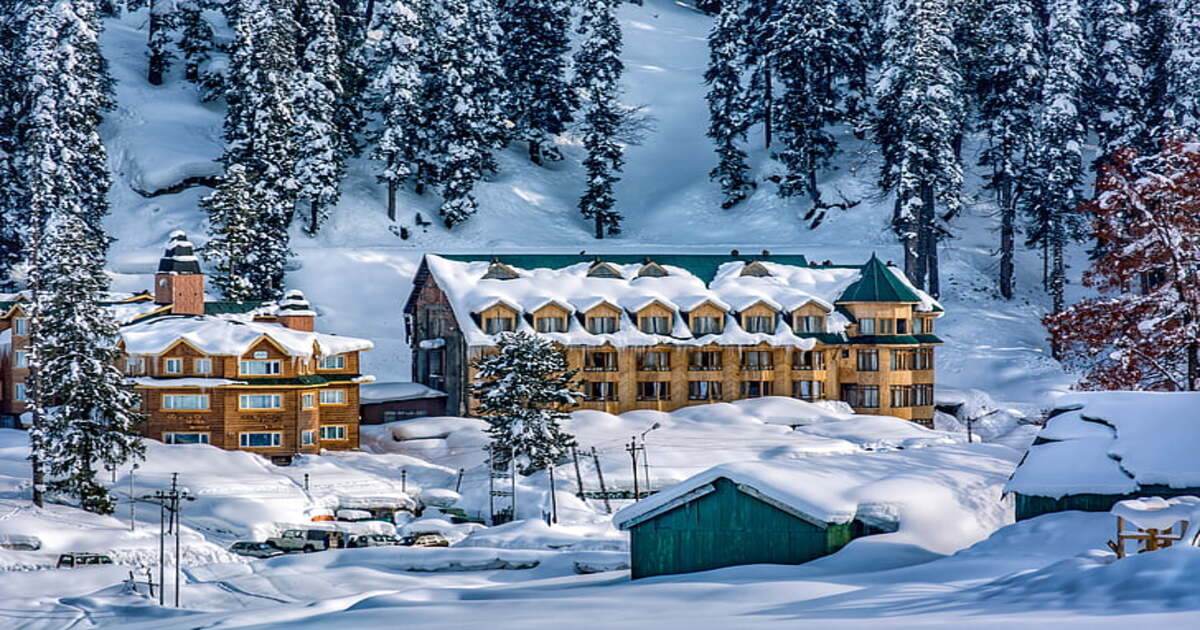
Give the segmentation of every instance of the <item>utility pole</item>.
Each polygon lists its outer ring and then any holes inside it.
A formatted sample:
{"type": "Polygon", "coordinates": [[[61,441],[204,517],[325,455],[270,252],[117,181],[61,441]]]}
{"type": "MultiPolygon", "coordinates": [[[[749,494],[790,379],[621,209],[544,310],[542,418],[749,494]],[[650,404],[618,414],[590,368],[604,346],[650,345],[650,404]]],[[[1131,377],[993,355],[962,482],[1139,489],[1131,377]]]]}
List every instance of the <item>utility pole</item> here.
{"type": "Polygon", "coordinates": [[[554,466],[552,464],[549,468],[550,494],[551,502],[551,524],[557,523],[556,491],[555,486],[554,466]]]}
{"type": "Polygon", "coordinates": [[[407,473],[406,469],[402,469],[401,473],[402,473],[401,477],[402,483],[402,492],[407,494],[407,473]]]}
{"type": "Polygon", "coordinates": [[[307,493],[310,489],[310,477],[309,473],[304,473],[304,488],[307,493]]]}
{"type": "Polygon", "coordinates": [[[515,452],[510,455],[511,481],[511,507],[512,521],[517,521],[517,485],[516,476],[517,476],[515,452]]]}
{"type": "Polygon", "coordinates": [[[160,507],[159,577],[160,577],[159,602],[160,606],[165,606],[165,539],[168,528],[167,511],[171,513],[170,528],[175,537],[175,606],[180,607],[181,561],[181,536],[182,504],[184,500],[194,500],[193,496],[178,487],[178,473],[173,473],[170,490],[160,490],[144,498],[156,500],[160,507]]]}
{"type": "Polygon", "coordinates": [[[631,438],[631,442],[626,445],[626,449],[630,454],[632,462],[633,484],[633,493],[635,502],[640,500],[638,473],[638,460],[637,453],[639,449],[635,436],[631,438]]]}
{"type": "Polygon", "coordinates": [[[136,499],[134,493],[134,473],[138,467],[138,463],[133,463],[129,475],[129,490],[130,512],[130,522],[131,532],[136,531],[136,499]]]}
{"type": "Polygon", "coordinates": [[[651,427],[641,433],[641,446],[644,471],[644,484],[646,488],[647,497],[652,492],[648,459],[646,436],[648,433],[657,429],[661,426],[659,422],[655,422],[651,427]]]}
{"type": "Polygon", "coordinates": [[[577,488],[578,490],[577,495],[581,500],[586,502],[585,498],[584,487],[580,468],[579,459],[576,447],[572,446],[572,456],[574,464],[574,468],[577,479],[577,488]]]}
{"type": "Polygon", "coordinates": [[[611,506],[597,452],[595,447],[593,446],[591,450],[592,456],[597,473],[602,497],[603,497],[606,513],[611,514],[612,512],[611,506]]]}
{"type": "Polygon", "coordinates": [[[172,506],[172,519],[174,524],[175,546],[175,607],[178,608],[180,604],[180,549],[181,527],[181,512],[180,495],[177,484],[178,477],[178,473],[172,473],[172,480],[171,494],[172,506]]]}
{"type": "Polygon", "coordinates": [[[457,475],[455,491],[457,493],[461,491],[461,486],[465,470],[466,469],[460,468],[457,475]]]}
{"type": "Polygon", "coordinates": [[[162,491],[158,491],[155,497],[159,499],[160,511],[160,538],[159,561],[159,575],[160,579],[159,598],[159,603],[160,607],[165,605],[165,527],[166,521],[165,516],[166,506],[162,491]]]}

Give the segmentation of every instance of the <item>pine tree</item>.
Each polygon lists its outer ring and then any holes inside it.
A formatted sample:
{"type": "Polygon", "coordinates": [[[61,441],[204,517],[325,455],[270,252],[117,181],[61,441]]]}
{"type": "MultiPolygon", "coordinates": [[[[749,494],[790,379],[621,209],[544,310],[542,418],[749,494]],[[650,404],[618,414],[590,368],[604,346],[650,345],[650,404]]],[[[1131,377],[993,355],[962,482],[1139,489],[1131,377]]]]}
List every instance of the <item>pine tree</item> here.
{"type": "Polygon", "coordinates": [[[301,58],[298,90],[295,99],[296,140],[297,157],[295,171],[299,198],[309,202],[309,216],[304,231],[314,236],[329,216],[329,210],[340,198],[340,185],[345,169],[344,159],[347,154],[336,121],[336,104],[342,93],[340,79],[336,22],[332,0],[300,0],[298,7],[301,21],[301,58]]]}
{"type": "Polygon", "coordinates": [[[148,38],[149,60],[147,79],[151,85],[161,85],[175,55],[171,49],[172,40],[171,33],[175,25],[174,0],[146,0],[149,5],[148,38]]]}
{"type": "Polygon", "coordinates": [[[224,177],[213,193],[201,201],[201,208],[207,213],[210,239],[201,252],[211,271],[213,281],[225,299],[239,301],[262,298],[261,286],[268,280],[260,276],[265,266],[260,265],[257,222],[255,193],[245,168],[236,163],[227,167],[224,177]]]}
{"type": "Polygon", "coordinates": [[[878,65],[881,28],[877,27],[881,19],[881,3],[877,0],[839,0],[839,18],[845,31],[845,39],[841,56],[836,61],[839,73],[844,79],[846,86],[841,98],[844,119],[852,124],[856,137],[863,138],[870,127],[870,74],[873,68],[878,65]]]}
{"type": "Polygon", "coordinates": [[[19,166],[19,153],[24,144],[19,126],[27,102],[26,93],[27,85],[23,78],[24,65],[20,55],[23,30],[27,22],[26,9],[22,0],[0,0],[0,290],[15,288],[11,275],[21,256],[21,237],[20,230],[28,204],[25,187],[19,166]]]}
{"type": "Polygon", "coordinates": [[[787,0],[738,0],[739,10],[743,18],[744,50],[745,54],[743,65],[750,72],[746,88],[746,99],[750,106],[752,124],[762,123],[763,129],[764,147],[771,148],[773,139],[775,104],[774,70],[775,52],[772,47],[774,26],[778,23],[776,17],[780,8],[788,5],[787,0]]]}
{"type": "Polygon", "coordinates": [[[553,144],[554,137],[564,132],[579,104],[567,78],[567,69],[572,7],[570,0],[498,0],[498,20],[503,34],[500,40],[500,59],[506,81],[504,110],[513,124],[512,136],[528,142],[530,159],[534,164],[542,164],[544,159],[553,161],[562,159],[561,153],[553,144]]]}
{"type": "Polygon", "coordinates": [[[841,120],[836,72],[846,51],[847,32],[842,24],[838,0],[812,0],[806,3],[780,5],[770,29],[775,72],[780,87],[778,104],[775,108],[775,126],[783,145],[774,155],[785,169],[779,188],[780,197],[806,194],[817,208],[822,203],[817,181],[818,172],[828,167],[839,146],[829,129],[841,120]]]}
{"type": "Polygon", "coordinates": [[[905,273],[918,285],[936,297],[940,293],[937,248],[944,231],[941,222],[959,211],[963,171],[957,148],[963,132],[964,120],[963,84],[952,39],[952,26],[946,0],[892,0],[886,22],[891,27],[884,49],[883,69],[876,88],[877,112],[875,135],[884,159],[880,176],[881,188],[895,193],[897,202],[892,226],[905,248],[905,273]],[[940,218],[936,211],[938,203],[946,209],[940,218]]]}
{"type": "Polygon", "coordinates": [[[208,3],[204,0],[180,0],[177,5],[176,14],[176,23],[180,32],[178,46],[183,58],[186,80],[193,83],[200,83],[203,69],[211,59],[215,45],[214,40],[215,36],[211,26],[203,16],[203,11],[208,3]]]}
{"type": "Polygon", "coordinates": [[[1124,147],[1143,147],[1148,136],[1146,126],[1146,72],[1142,66],[1141,31],[1135,16],[1136,1],[1132,0],[1097,0],[1093,8],[1092,45],[1094,49],[1089,84],[1091,88],[1088,98],[1094,113],[1092,125],[1101,140],[1097,162],[1103,162],[1116,151],[1124,147]]]}
{"type": "Polygon", "coordinates": [[[579,32],[585,37],[575,57],[576,73],[574,84],[580,93],[584,111],[583,142],[587,155],[583,163],[587,173],[587,187],[579,203],[579,208],[584,218],[594,221],[595,238],[599,239],[620,233],[621,214],[616,209],[614,188],[624,164],[623,147],[617,137],[621,123],[620,82],[624,67],[620,58],[622,43],[621,27],[615,14],[620,0],[586,0],[579,32]]]}
{"type": "Polygon", "coordinates": [[[1193,0],[1168,0],[1170,23],[1167,44],[1170,52],[1165,64],[1165,98],[1164,109],[1170,124],[1194,135],[1200,135],[1200,3],[1193,0]]]}
{"type": "Polygon", "coordinates": [[[742,32],[739,3],[730,1],[725,3],[709,35],[710,62],[704,80],[710,86],[707,96],[710,118],[708,136],[714,141],[719,162],[708,176],[720,184],[724,198],[722,209],[729,209],[747,197],[756,185],[749,176],[746,152],[739,145],[739,141],[744,141],[750,122],[750,116],[741,81],[742,32]]]}
{"type": "MultiPolygon", "coordinates": [[[[343,161],[361,155],[364,145],[362,137],[366,124],[365,105],[367,101],[368,77],[370,70],[369,56],[367,48],[367,32],[372,21],[362,0],[336,0],[338,6],[336,20],[338,36],[340,67],[339,72],[342,91],[335,108],[335,118],[342,141],[343,161]]],[[[366,0],[370,8],[379,3],[389,3],[394,0],[366,0]]],[[[410,0],[411,5],[425,0],[410,0]]]]}
{"type": "Polygon", "coordinates": [[[999,275],[998,285],[1001,296],[1006,299],[1013,298],[1016,219],[1019,198],[1029,182],[1023,181],[1024,162],[1033,146],[1033,103],[1037,102],[1041,85],[1042,60],[1038,38],[1038,26],[1030,0],[992,0],[988,17],[980,34],[984,38],[986,50],[979,72],[982,79],[978,114],[987,136],[987,144],[980,157],[980,165],[990,167],[986,176],[987,186],[994,192],[1001,219],[999,275]]]}
{"type": "Polygon", "coordinates": [[[1194,137],[1175,135],[1165,140],[1157,153],[1139,159],[1135,149],[1121,149],[1104,164],[1096,184],[1096,199],[1088,205],[1097,239],[1107,244],[1082,282],[1099,293],[1044,319],[1055,344],[1062,349],[1070,364],[1088,369],[1084,387],[1102,389],[1196,390],[1200,384],[1200,271],[1194,263],[1200,256],[1200,224],[1195,219],[1200,213],[1200,145],[1194,137]]]}
{"type": "Polygon", "coordinates": [[[1025,202],[1025,208],[1030,220],[1027,245],[1042,247],[1044,261],[1044,283],[1052,296],[1052,312],[1063,310],[1066,279],[1064,252],[1067,243],[1080,232],[1081,215],[1078,211],[1081,200],[1083,148],[1086,136],[1083,102],[1084,78],[1082,69],[1086,68],[1086,46],[1079,0],[1050,0],[1049,20],[1046,36],[1045,74],[1040,98],[1041,107],[1034,121],[1034,148],[1029,159],[1027,179],[1031,181],[1025,202]]]}
{"type": "Polygon", "coordinates": [[[414,174],[414,166],[417,159],[421,105],[417,101],[422,85],[420,36],[422,29],[419,14],[413,11],[407,2],[389,0],[380,8],[376,22],[377,37],[371,50],[372,66],[369,103],[379,123],[372,137],[376,147],[370,156],[380,164],[378,179],[387,186],[388,217],[395,222],[397,214],[396,196],[399,186],[414,174]]]}
{"type": "Polygon", "coordinates": [[[488,431],[492,439],[493,451],[505,459],[511,457],[516,459],[517,469],[526,474],[554,465],[565,456],[577,442],[560,427],[569,416],[566,409],[577,405],[583,394],[573,389],[577,370],[570,370],[564,353],[549,340],[530,333],[502,333],[498,339],[496,354],[484,356],[474,363],[478,378],[472,392],[478,402],[477,413],[491,424],[488,431]]]}

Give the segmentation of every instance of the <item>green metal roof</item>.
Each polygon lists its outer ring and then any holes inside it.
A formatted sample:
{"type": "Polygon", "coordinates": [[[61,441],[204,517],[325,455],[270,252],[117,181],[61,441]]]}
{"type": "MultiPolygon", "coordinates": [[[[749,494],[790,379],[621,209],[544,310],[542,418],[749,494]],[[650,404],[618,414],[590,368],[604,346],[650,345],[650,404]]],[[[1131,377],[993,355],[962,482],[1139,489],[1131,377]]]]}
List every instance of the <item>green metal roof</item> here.
{"type": "Polygon", "coordinates": [[[306,385],[324,385],[329,383],[329,380],[322,376],[318,375],[302,375],[295,378],[259,378],[239,376],[238,380],[244,381],[248,385],[265,386],[306,385]]]}
{"type": "Polygon", "coordinates": [[[866,335],[851,337],[849,342],[853,344],[878,345],[906,345],[923,344],[942,343],[941,339],[934,335],[866,335]]]}
{"type": "Polygon", "coordinates": [[[701,279],[707,284],[714,279],[718,269],[723,263],[740,261],[747,263],[757,260],[795,266],[806,267],[810,266],[804,255],[770,255],[765,258],[750,254],[735,256],[728,254],[711,255],[695,254],[612,254],[589,254],[579,255],[540,254],[458,255],[437,254],[446,259],[459,262],[486,262],[496,259],[507,265],[526,269],[539,268],[557,269],[581,263],[589,263],[598,258],[602,261],[617,264],[641,264],[648,258],[657,264],[682,268],[701,279]]]}
{"type": "Polygon", "coordinates": [[[920,303],[922,299],[883,264],[873,253],[870,260],[863,266],[860,279],[848,286],[836,302],[897,302],[920,303]]]}
{"type": "Polygon", "coordinates": [[[842,345],[848,343],[848,338],[843,333],[795,333],[796,336],[804,339],[810,338],[815,339],[824,345],[842,345]]]}
{"type": "Polygon", "coordinates": [[[247,301],[209,301],[204,303],[205,311],[205,315],[234,314],[242,314],[250,312],[261,307],[264,302],[255,300],[249,300],[247,301]]]}

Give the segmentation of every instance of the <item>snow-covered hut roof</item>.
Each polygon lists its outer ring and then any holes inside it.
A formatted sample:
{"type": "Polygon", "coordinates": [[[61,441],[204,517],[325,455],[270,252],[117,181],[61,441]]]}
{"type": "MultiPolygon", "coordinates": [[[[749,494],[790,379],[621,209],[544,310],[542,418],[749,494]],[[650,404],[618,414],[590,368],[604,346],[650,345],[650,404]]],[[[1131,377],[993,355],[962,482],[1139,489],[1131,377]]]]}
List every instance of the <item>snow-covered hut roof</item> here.
{"type": "MultiPolygon", "coordinates": [[[[571,345],[597,345],[630,346],[663,343],[700,345],[710,343],[785,346],[809,349],[816,343],[809,335],[794,335],[789,326],[780,326],[775,333],[746,333],[735,318],[727,318],[723,334],[694,338],[678,316],[669,335],[644,334],[627,315],[658,302],[676,313],[689,311],[708,301],[727,311],[739,311],[761,302],[786,314],[812,302],[831,312],[826,327],[830,335],[843,334],[849,321],[843,314],[832,311],[843,292],[862,279],[864,266],[810,266],[802,256],[784,256],[753,260],[724,256],[655,256],[654,261],[668,272],[666,276],[638,275],[645,260],[622,255],[602,259],[622,275],[621,279],[588,275],[597,263],[581,257],[546,255],[506,256],[503,261],[519,274],[515,278],[501,279],[484,278],[497,259],[479,257],[426,255],[418,281],[427,273],[448,297],[469,346],[493,345],[494,336],[485,334],[472,316],[500,302],[521,313],[531,313],[552,300],[569,305],[578,313],[585,313],[604,301],[626,311],[617,333],[593,335],[574,317],[566,333],[542,333],[556,341],[571,345]],[[742,270],[751,262],[765,268],[770,275],[741,275],[742,270]]],[[[891,274],[890,283],[917,297],[914,308],[923,312],[940,313],[942,309],[935,299],[912,287],[899,269],[879,264],[871,272],[891,274]]],[[[527,322],[518,322],[518,330],[532,329],[527,322]]]]}
{"type": "Polygon", "coordinates": [[[182,340],[204,353],[213,355],[240,356],[247,352],[261,339],[268,339],[289,355],[296,357],[328,356],[373,348],[373,342],[364,339],[291,329],[277,323],[248,321],[209,316],[165,316],[122,327],[119,333],[126,352],[135,355],[158,355],[182,340]]]}
{"type": "Polygon", "coordinates": [[[446,393],[426,386],[419,383],[409,382],[380,382],[363,385],[360,390],[360,402],[366,404],[445,397],[446,393]]]}
{"type": "Polygon", "coordinates": [[[1175,488],[1200,488],[1200,425],[1197,421],[1197,410],[1200,406],[1200,393],[1118,392],[1081,392],[1066,395],[1058,400],[1056,414],[1050,418],[1007,485],[1007,491],[1023,494],[1056,498],[1074,494],[1122,494],[1135,492],[1144,486],[1160,485],[1175,488]]]}

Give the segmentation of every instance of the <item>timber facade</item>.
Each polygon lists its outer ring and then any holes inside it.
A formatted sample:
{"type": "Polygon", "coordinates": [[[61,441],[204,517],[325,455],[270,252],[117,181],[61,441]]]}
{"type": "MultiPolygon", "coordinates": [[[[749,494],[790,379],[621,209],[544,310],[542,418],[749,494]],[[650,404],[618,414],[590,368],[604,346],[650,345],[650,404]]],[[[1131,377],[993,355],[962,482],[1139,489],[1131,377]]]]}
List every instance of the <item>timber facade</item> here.
{"type": "Polygon", "coordinates": [[[685,406],[768,396],[845,401],[858,412],[896,416],[932,426],[934,398],[935,319],[944,314],[939,304],[910,286],[899,270],[874,258],[862,266],[813,265],[801,256],[766,256],[750,259],[731,256],[585,257],[525,255],[490,259],[466,256],[427,256],[421,265],[405,310],[413,356],[413,380],[448,393],[447,412],[469,415],[475,410],[468,389],[475,379],[472,362],[495,350],[494,341],[501,332],[523,330],[551,337],[563,348],[571,368],[579,371],[584,408],[616,413],[642,409],[671,411],[685,406]]]}

